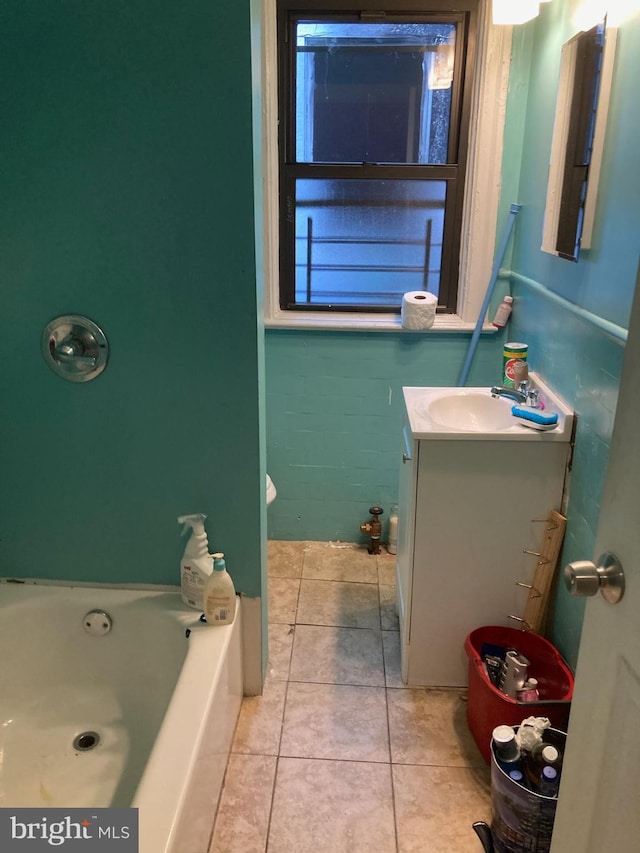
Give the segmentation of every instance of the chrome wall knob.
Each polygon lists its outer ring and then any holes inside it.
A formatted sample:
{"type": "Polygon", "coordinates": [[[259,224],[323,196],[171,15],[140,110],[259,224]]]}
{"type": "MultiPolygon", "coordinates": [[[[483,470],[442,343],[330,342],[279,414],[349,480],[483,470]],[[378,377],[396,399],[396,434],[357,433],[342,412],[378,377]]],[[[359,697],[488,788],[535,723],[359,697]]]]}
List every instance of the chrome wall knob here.
{"type": "Polygon", "coordinates": [[[584,597],[594,596],[599,591],[608,603],[614,604],[620,601],[624,594],[625,586],[624,572],[617,557],[612,552],[606,552],[598,558],[598,565],[590,561],[575,561],[568,564],[564,570],[564,581],[569,592],[573,595],[584,597]]]}
{"type": "Polygon", "coordinates": [[[96,358],[90,357],[84,355],[84,347],[82,343],[75,339],[69,339],[54,349],[53,358],[60,362],[93,367],[96,363],[96,358]]]}
{"type": "Polygon", "coordinates": [[[106,367],[109,349],[107,340],[102,330],[91,319],[78,315],[64,315],[54,319],[45,327],[42,338],[42,353],[46,363],[56,374],[69,381],[76,382],[87,382],[98,376],[106,367]]]}

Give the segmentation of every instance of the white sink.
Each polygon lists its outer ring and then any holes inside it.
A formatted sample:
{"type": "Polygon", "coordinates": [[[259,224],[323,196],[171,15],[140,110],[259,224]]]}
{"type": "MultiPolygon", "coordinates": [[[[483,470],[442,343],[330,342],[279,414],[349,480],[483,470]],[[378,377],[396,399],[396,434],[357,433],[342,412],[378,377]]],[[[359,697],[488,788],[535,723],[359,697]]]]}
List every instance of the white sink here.
{"type": "Polygon", "coordinates": [[[465,431],[479,432],[498,431],[511,428],[515,423],[511,411],[514,401],[499,397],[494,398],[488,392],[466,391],[462,389],[463,393],[454,394],[438,397],[426,403],[426,413],[434,423],[447,427],[465,431]]]}
{"type": "Polygon", "coordinates": [[[490,387],[459,388],[455,387],[404,387],[403,391],[408,423],[412,437],[416,439],[502,440],[513,441],[570,441],[573,424],[573,412],[536,374],[531,374],[531,383],[538,391],[544,414],[558,413],[558,425],[553,430],[541,431],[522,426],[510,412],[515,400],[505,397],[492,398],[490,387]]]}

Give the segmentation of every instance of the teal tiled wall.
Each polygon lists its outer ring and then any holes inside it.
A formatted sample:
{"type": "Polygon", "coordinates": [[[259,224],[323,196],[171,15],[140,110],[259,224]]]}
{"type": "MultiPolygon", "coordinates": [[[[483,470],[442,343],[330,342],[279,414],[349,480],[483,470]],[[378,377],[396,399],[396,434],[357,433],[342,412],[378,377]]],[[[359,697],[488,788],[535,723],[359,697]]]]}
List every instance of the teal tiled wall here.
{"type": "Polygon", "coordinates": [[[261,523],[264,483],[260,476],[260,336],[257,312],[254,253],[250,30],[248,3],[218,4],[195,0],[175,4],[143,0],[7,0],[1,7],[3,43],[0,60],[3,111],[0,162],[0,268],[2,295],[0,347],[0,570],[1,574],[105,582],[177,583],[181,549],[176,516],[184,512],[206,511],[212,546],[225,551],[238,588],[249,595],[260,595],[261,523]],[[40,334],[52,317],[69,312],[87,314],[104,328],[111,346],[110,363],[102,376],[87,384],[70,384],[53,375],[40,356],[40,334]]]}
{"type": "MultiPolygon", "coordinates": [[[[455,385],[471,335],[396,333],[357,333],[266,330],[267,437],[267,466],[278,490],[278,497],[269,510],[269,534],[270,538],[359,541],[359,523],[368,519],[368,507],[377,503],[385,509],[384,522],[391,504],[397,501],[398,470],[402,421],[401,390],[403,385],[455,385]]],[[[501,362],[501,335],[482,335],[467,385],[486,385],[500,380],[501,362]]]]}

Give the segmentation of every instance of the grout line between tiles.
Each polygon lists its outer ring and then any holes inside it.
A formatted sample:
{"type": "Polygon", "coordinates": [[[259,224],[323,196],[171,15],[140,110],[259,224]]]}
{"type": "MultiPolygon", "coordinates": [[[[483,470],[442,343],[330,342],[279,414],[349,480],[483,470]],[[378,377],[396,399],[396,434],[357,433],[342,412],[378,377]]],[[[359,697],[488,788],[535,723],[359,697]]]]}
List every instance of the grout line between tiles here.
{"type": "Polygon", "coordinates": [[[269,845],[270,832],[273,810],[273,804],[275,795],[275,791],[279,767],[279,754],[276,758],[275,770],[271,790],[271,798],[269,808],[269,813],[265,835],[264,851],[267,853],[269,845]]]}
{"type": "Polygon", "coordinates": [[[389,759],[389,766],[391,797],[391,804],[393,816],[394,836],[396,853],[399,849],[399,840],[393,771],[391,731],[389,716],[389,711],[388,694],[386,686],[387,681],[386,668],[386,660],[384,652],[384,637],[382,629],[382,612],[380,588],[380,576],[378,571],[378,582],[377,586],[378,596],[378,611],[380,627],[380,635],[382,651],[382,669],[383,681],[385,685],[385,702],[389,759]]]}
{"type": "Polygon", "coordinates": [[[275,792],[278,778],[280,757],[279,754],[276,758],[275,768],[271,790],[271,797],[269,807],[269,814],[266,828],[264,848],[265,853],[268,851],[271,826],[273,814],[273,807],[275,796],[275,792]]]}
{"type": "Polygon", "coordinates": [[[384,690],[385,686],[382,684],[369,684],[338,681],[333,681],[329,682],[325,681],[303,680],[292,678],[288,683],[295,684],[306,684],[318,686],[334,687],[337,686],[351,687],[370,690],[372,689],[379,690],[384,690]]]}
{"type": "Polygon", "coordinates": [[[385,689],[384,684],[367,684],[339,681],[324,681],[304,680],[294,679],[290,679],[290,683],[295,684],[308,684],[320,686],[335,686],[354,687],[370,689],[376,689],[380,690],[385,689]]]}
{"type": "MultiPolygon", "coordinates": [[[[275,769],[271,793],[271,799],[269,809],[269,815],[267,823],[265,842],[265,853],[268,851],[271,825],[273,813],[273,807],[278,776],[280,759],[280,753],[282,741],[290,680],[290,672],[293,655],[293,649],[295,641],[295,634],[296,622],[301,586],[301,582],[299,583],[297,596],[293,624],[292,622],[293,635],[285,685],[284,698],[280,730],[280,735],[278,741],[275,769]]],[[[303,551],[301,570],[301,577],[304,565],[304,553],[303,551]]]]}
{"type": "Polygon", "coordinates": [[[422,763],[403,761],[392,761],[391,764],[394,768],[395,766],[410,767],[423,767],[447,769],[486,770],[490,774],[490,769],[488,765],[482,764],[460,764],[430,763],[422,763]]]}
{"type": "Polygon", "coordinates": [[[391,802],[393,814],[394,828],[394,833],[396,853],[399,851],[399,839],[398,822],[396,804],[395,789],[393,769],[394,765],[390,762],[389,768],[391,792],[391,802]]]}
{"type": "Polygon", "coordinates": [[[320,583],[327,584],[332,583],[353,586],[357,586],[365,588],[372,589],[376,587],[378,581],[372,581],[370,582],[366,581],[344,580],[333,579],[311,578],[303,578],[299,579],[308,583],[320,583]]]}
{"type": "MultiPolygon", "coordinates": [[[[302,622],[295,622],[295,626],[317,627],[324,628],[342,628],[352,630],[370,631],[377,634],[381,633],[377,627],[350,626],[320,623],[302,622]]],[[[273,624],[285,624],[283,623],[270,623],[273,624]]]]}
{"type": "Polygon", "coordinates": [[[373,764],[383,766],[392,766],[390,762],[374,759],[336,758],[335,757],[295,755],[289,754],[278,755],[278,758],[293,759],[303,761],[330,761],[342,764],[373,764]]]}
{"type": "Polygon", "coordinates": [[[310,627],[342,628],[352,630],[360,630],[371,631],[375,633],[380,633],[378,627],[367,627],[351,625],[332,624],[308,622],[297,622],[294,624],[310,627]]]}

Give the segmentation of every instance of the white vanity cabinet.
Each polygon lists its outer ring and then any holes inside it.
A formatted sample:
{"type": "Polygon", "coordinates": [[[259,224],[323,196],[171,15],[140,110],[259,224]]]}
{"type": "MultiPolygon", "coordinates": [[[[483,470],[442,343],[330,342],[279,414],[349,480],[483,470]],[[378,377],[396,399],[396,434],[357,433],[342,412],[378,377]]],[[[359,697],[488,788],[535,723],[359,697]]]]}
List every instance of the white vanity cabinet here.
{"type": "Polygon", "coordinates": [[[429,428],[412,413],[411,389],[405,389],[406,418],[403,430],[399,485],[399,517],[397,575],[397,597],[401,635],[402,678],[412,686],[464,686],[467,682],[467,661],[463,646],[467,633],[482,625],[518,625],[507,617],[522,614],[528,591],[516,584],[531,582],[538,558],[523,553],[523,549],[537,550],[544,526],[533,519],[545,519],[551,509],[560,509],[570,446],[571,422],[564,422],[553,435],[519,427],[506,438],[501,434],[447,431],[434,424],[429,428]]]}

